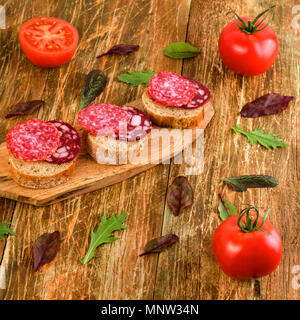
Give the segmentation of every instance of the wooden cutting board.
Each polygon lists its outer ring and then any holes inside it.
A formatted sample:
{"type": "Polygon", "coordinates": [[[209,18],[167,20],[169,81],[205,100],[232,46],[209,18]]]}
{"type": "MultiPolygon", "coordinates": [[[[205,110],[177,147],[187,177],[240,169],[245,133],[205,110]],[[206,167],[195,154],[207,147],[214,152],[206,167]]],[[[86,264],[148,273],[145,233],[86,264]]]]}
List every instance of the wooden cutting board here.
{"type": "MultiPolygon", "coordinates": [[[[0,197],[3,197],[31,204],[37,206],[44,206],[70,198],[84,193],[91,192],[122,181],[138,174],[164,161],[173,157],[197,139],[203,130],[193,130],[192,140],[188,141],[184,141],[183,136],[183,130],[175,129],[163,129],[167,135],[166,130],[171,131],[176,130],[176,139],[171,139],[171,144],[170,148],[162,148],[160,143],[151,143],[151,137],[149,141],[149,150],[151,150],[151,162],[149,155],[138,164],[115,165],[102,165],[98,164],[86,153],[81,154],[78,159],[74,173],[70,178],[68,182],[53,188],[36,190],[22,187],[15,183],[10,177],[8,173],[8,154],[5,143],[0,144],[0,197]]],[[[213,106],[209,103],[204,106],[204,118],[197,129],[205,129],[205,128],[213,116],[214,112],[213,106]]],[[[143,110],[143,105],[141,100],[137,100],[128,104],[143,110]]],[[[160,128],[154,126],[155,129],[160,128]]]]}

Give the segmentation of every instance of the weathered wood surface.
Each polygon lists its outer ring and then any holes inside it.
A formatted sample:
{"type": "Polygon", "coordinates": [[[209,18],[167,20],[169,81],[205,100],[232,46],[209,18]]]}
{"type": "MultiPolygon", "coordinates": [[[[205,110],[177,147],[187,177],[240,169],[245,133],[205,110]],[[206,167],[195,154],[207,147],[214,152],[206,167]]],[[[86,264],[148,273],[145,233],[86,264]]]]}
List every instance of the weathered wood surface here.
{"type": "Polygon", "coordinates": [[[231,6],[243,15],[254,15],[275,2],[273,1],[243,0],[238,2],[221,0],[210,1],[196,0],[116,1],[48,1],[47,8],[42,1],[8,1],[4,2],[7,9],[7,30],[1,30],[1,72],[0,91],[1,141],[4,141],[5,132],[18,120],[2,120],[7,108],[20,100],[43,98],[48,104],[35,115],[45,120],[57,118],[73,123],[81,85],[85,73],[96,67],[106,71],[110,79],[108,87],[98,100],[122,104],[140,97],[143,87],[133,88],[114,80],[119,73],[129,70],[170,70],[200,80],[211,89],[216,114],[205,132],[205,166],[203,174],[189,178],[195,190],[196,197],[194,205],[177,218],[172,215],[165,201],[165,195],[168,184],[177,174],[184,174],[185,165],[160,165],[121,183],[47,207],[41,208],[8,200],[1,200],[1,222],[11,219],[13,228],[19,237],[8,237],[5,249],[1,241],[3,255],[2,262],[7,272],[7,290],[2,291],[3,299],[300,299],[300,291],[292,288],[292,266],[300,264],[300,238],[299,145],[299,69],[299,32],[291,28],[292,8],[298,1],[277,1],[276,15],[272,24],[280,39],[280,53],[274,65],[266,74],[257,77],[247,78],[236,75],[221,63],[217,49],[218,35],[229,19],[225,14],[231,6]],[[235,281],[224,275],[215,261],[211,248],[212,233],[220,222],[217,212],[219,191],[240,207],[242,203],[250,202],[265,209],[271,207],[270,219],[282,235],[284,244],[284,256],[278,269],[271,275],[255,281],[235,281]],[[17,30],[22,23],[33,16],[52,15],[68,20],[78,28],[81,40],[76,58],[63,67],[49,70],[35,67],[21,53],[17,40],[17,30]],[[98,257],[83,267],[78,261],[88,247],[90,228],[98,223],[105,210],[117,213],[128,211],[128,231],[118,233],[121,239],[110,245],[102,246],[97,252],[98,257]],[[255,119],[243,119],[237,114],[243,104],[260,95],[272,91],[298,97],[283,114],[255,119]],[[62,249],[53,263],[37,273],[33,273],[31,245],[40,234],[60,230],[63,237],[62,249]],[[251,147],[242,136],[233,134],[230,128],[237,123],[248,130],[262,126],[268,131],[279,133],[291,146],[270,152],[258,146],[251,147]],[[279,186],[271,190],[255,189],[242,193],[235,193],[222,184],[223,177],[253,173],[271,174],[279,179],[279,186]],[[171,42],[187,40],[202,50],[201,56],[188,60],[172,60],[162,55],[162,49],[171,42]],[[181,242],[161,254],[138,257],[145,243],[152,238],[170,232],[178,234],[181,242]],[[112,56],[96,60],[95,56],[111,46],[120,42],[140,44],[142,48],[138,52],[124,57],[112,56]]]}
{"type": "MultiPolygon", "coordinates": [[[[187,148],[192,148],[192,144],[197,138],[201,139],[204,130],[214,115],[214,110],[212,105],[209,101],[204,107],[204,117],[198,127],[190,130],[190,139],[185,138],[184,130],[168,128],[161,128],[153,125],[153,129],[147,138],[143,149],[136,157],[131,159],[129,163],[122,165],[100,165],[86,152],[81,152],[76,163],[76,168],[74,172],[67,182],[53,188],[45,189],[35,189],[25,188],[17,184],[11,177],[9,171],[8,156],[8,151],[5,142],[0,145],[0,196],[6,198],[38,206],[44,206],[103,188],[130,178],[159,164],[168,161],[175,156],[182,153],[187,148]]],[[[143,103],[140,99],[128,104],[144,111],[143,103]]],[[[194,162],[198,162],[198,159],[194,156],[194,162]]],[[[194,168],[192,162],[190,167],[194,168]]]]}

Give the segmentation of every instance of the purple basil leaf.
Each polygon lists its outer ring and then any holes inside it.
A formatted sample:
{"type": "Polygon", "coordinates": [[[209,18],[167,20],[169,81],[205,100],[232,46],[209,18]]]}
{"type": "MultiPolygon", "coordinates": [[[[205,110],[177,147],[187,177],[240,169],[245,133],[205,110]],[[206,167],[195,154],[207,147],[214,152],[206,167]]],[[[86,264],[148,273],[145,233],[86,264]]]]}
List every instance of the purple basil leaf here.
{"type": "Polygon", "coordinates": [[[21,102],[13,106],[10,111],[5,117],[7,119],[15,116],[24,115],[29,115],[31,114],[43,105],[45,104],[45,102],[41,100],[31,100],[33,101],[21,102]]]}
{"type": "Polygon", "coordinates": [[[182,208],[184,208],[193,204],[193,190],[191,186],[186,177],[182,176],[179,176],[174,179],[173,183],[169,186],[167,193],[167,201],[169,205],[172,209],[175,216],[179,215],[182,208]]]}
{"type": "Polygon", "coordinates": [[[240,113],[243,117],[254,118],[259,117],[265,115],[270,115],[279,113],[288,108],[289,102],[295,98],[292,96],[283,96],[279,94],[275,93],[269,93],[253,101],[246,104],[242,109],[240,113]]]}
{"type": "Polygon", "coordinates": [[[35,272],[39,270],[42,266],[51,262],[55,257],[59,249],[60,243],[60,231],[56,231],[52,233],[46,233],[41,236],[34,242],[32,246],[34,259],[34,270],[35,272]]]}
{"type": "Polygon", "coordinates": [[[119,54],[123,55],[139,50],[139,45],[134,45],[118,44],[120,45],[116,45],[109,49],[107,52],[102,54],[96,57],[98,58],[102,57],[106,55],[113,54],[119,54]]]}
{"type": "Polygon", "coordinates": [[[167,234],[169,235],[162,236],[158,238],[156,238],[147,243],[147,244],[145,247],[145,251],[141,254],[138,256],[142,256],[147,254],[160,252],[164,249],[170,246],[179,241],[179,237],[177,235],[173,234],[167,234]]]}

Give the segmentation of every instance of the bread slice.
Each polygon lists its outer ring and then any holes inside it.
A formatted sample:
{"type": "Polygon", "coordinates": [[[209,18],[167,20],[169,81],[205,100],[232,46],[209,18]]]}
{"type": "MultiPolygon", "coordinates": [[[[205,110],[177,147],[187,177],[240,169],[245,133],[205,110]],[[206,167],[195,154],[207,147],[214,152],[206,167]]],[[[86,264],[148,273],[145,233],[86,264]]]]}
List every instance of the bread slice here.
{"type": "Polygon", "coordinates": [[[9,161],[9,171],[11,176],[15,181],[15,182],[24,187],[35,189],[44,189],[54,187],[64,183],[68,180],[69,176],[73,173],[76,163],[76,158],[72,161],[67,163],[59,164],[55,164],[49,163],[45,161],[33,162],[29,162],[18,159],[10,154],[9,161]]]}
{"type": "Polygon", "coordinates": [[[149,135],[138,141],[124,141],[118,140],[112,137],[106,136],[95,136],[89,132],[86,139],[87,145],[87,151],[98,164],[102,164],[119,165],[126,164],[129,162],[143,149],[145,142],[149,135]]]}
{"type": "Polygon", "coordinates": [[[187,128],[192,128],[198,126],[204,117],[204,106],[196,109],[185,109],[177,107],[171,107],[160,104],[154,101],[148,94],[147,89],[143,94],[142,98],[145,110],[145,111],[153,122],[157,125],[163,127],[169,127],[182,129],[187,128]]]}

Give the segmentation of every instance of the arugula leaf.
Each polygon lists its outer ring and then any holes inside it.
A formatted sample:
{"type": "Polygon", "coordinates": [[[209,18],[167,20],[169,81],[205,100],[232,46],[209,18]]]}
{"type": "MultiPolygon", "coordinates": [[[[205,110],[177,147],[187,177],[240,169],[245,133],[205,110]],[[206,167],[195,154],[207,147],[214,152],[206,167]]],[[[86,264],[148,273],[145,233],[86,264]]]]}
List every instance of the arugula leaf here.
{"type": "Polygon", "coordinates": [[[11,223],[0,223],[0,238],[4,240],[5,239],[5,235],[9,235],[18,236],[10,229],[12,228],[8,227],[11,223]]]}
{"type": "Polygon", "coordinates": [[[152,76],[156,74],[156,72],[150,71],[144,71],[138,72],[132,71],[128,71],[128,73],[125,73],[118,76],[118,80],[132,85],[133,86],[137,86],[141,84],[145,84],[148,85],[148,83],[152,76]]]}
{"type": "Polygon", "coordinates": [[[219,193],[220,202],[218,208],[218,209],[220,216],[221,220],[223,220],[223,221],[232,216],[238,214],[235,206],[231,202],[227,200],[223,200],[220,194],[219,193]]]}
{"type": "Polygon", "coordinates": [[[194,47],[188,43],[184,42],[175,42],[170,44],[164,49],[163,54],[171,58],[178,59],[185,58],[189,58],[197,56],[200,52],[196,47],[194,47]]]}
{"type": "Polygon", "coordinates": [[[129,212],[125,212],[117,216],[113,215],[108,219],[106,219],[106,212],[104,215],[100,223],[96,232],[93,231],[93,227],[91,227],[91,242],[88,250],[84,258],[79,261],[83,264],[88,263],[94,256],[95,249],[102,244],[107,243],[111,243],[115,241],[120,238],[112,237],[112,232],[123,229],[128,229],[128,227],[122,224],[126,221],[126,217],[129,212]]]}
{"type": "Polygon", "coordinates": [[[90,104],[97,97],[101,94],[104,89],[106,85],[107,79],[103,72],[99,70],[92,70],[86,77],[83,84],[80,97],[79,110],[81,110],[90,104]]]}
{"type": "Polygon", "coordinates": [[[248,141],[252,146],[257,142],[263,146],[268,149],[273,148],[273,149],[277,149],[277,147],[282,147],[289,146],[289,144],[285,143],[285,142],[278,138],[277,139],[278,134],[267,133],[263,133],[263,129],[257,129],[251,132],[247,132],[243,130],[238,126],[237,125],[231,128],[236,132],[234,133],[240,133],[244,135],[248,138],[248,141]]]}

